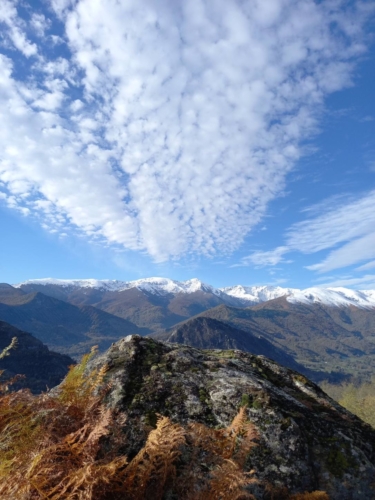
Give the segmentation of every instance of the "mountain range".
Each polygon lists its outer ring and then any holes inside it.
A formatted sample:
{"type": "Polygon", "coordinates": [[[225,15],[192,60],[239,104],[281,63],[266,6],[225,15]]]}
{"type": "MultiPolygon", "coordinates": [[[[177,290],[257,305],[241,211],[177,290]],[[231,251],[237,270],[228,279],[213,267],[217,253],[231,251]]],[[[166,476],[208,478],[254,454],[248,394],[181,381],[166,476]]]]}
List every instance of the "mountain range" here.
{"type": "Polygon", "coordinates": [[[146,334],[150,330],[140,328],[129,321],[88,305],[76,306],[67,302],[39,292],[28,293],[3,283],[0,287],[0,319],[15,326],[20,329],[31,333],[50,348],[64,354],[68,354],[76,358],[89,351],[93,345],[98,345],[101,351],[107,349],[113,342],[130,333],[146,334]]]}
{"type": "Polygon", "coordinates": [[[334,306],[351,306],[363,308],[375,308],[375,290],[353,290],[341,287],[329,288],[312,287],[303,290],[292,288],[286,288],[271,286],[247,286],[239,285],[222,288],[215,288],[196,279],[181,282],[165,278],[149,278],[131,281],[105,280],[64,280],[48,278],[44,279],[29,280],[13,286],[24,291],[39,291],[56,297],[56,298],[82,301],[85,295],[88,303],[101,302],[107,293],[119,293],[135,289],[147,294],[161,297],[185,295],[191,296],[198,292],[214,296],[228,305],[239,306],[249,306],[286,296],[288,302],[309,304],[318,303],[334,306]]]}
{"type": "Polygon", "coordinates": [[[314,370],[353,375],[359,378],[370,378],[375,372],[375,309],[360,308],[351,306],[333,306],[320,303],[309,304],[289,302],[284,296],[276,299],[247,308],[240,309],[222,305],[204,312],[199,316],[212,318],[251,334],[266,339],[276,347],[287,353],[306,368],[314,370]]]}
{"type": "Polygon", "coordinates": [[[30,280],[13,286],[5,284],[0,285],[0,319],[32,333],[51,348],[77,357],[97,343],[101,350],[106,349],[111,343],[128,334],[152,335],[166,340],[186,343],[201,348],[215,348],[220,346],[267,355],[291,368],[298,369],[294,363],[313,373],[322,372],[330,374],[355,375],[369,378],[375,370],[375,290],[356,291],[344,288],[311,288],[304,290],[288,288],[260,286],[247,287],[240,285],[218,289],[194,279],[183,282],[162,278],[149,278],[135,281],[97,280],[60,280],[54,279],[30,280]],[[261,344],[263,351],[255,351],[261,344]]]}

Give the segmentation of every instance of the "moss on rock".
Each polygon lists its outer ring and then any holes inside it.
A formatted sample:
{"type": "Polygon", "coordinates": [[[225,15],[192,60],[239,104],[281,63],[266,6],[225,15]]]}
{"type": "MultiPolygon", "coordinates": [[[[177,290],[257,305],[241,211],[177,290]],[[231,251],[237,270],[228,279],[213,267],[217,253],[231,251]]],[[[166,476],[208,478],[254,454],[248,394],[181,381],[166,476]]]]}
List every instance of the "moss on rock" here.
{"type": "Polygon", "coordinates": [[[175,421],[184,424],[195,421],[214,427],[227,426],[236,414],[239,406],[246,406],[248,417],[260,430],[259,444],[247,459],[246,467],[256,470],[258,480],[257,495],[263,495],[267,484],[287,488],[292,492],[326,490],[332,500],[367,500],[373,497],[372,483],[375,472],[375,431],[333,401],[318,387],[303,376],[264,357],[238,351],[200,350],[184,346],[159,342],[137,336],[130,336],[116,343],[103,355],[92,361],[90,368],[108,364],[107,381],[112,382],[106,403],[127,415],[124,425],[127,442],[124,453],[132,457],[142,447],[149,427],[154,426],[157,413],[167,415],[175,421]]]}

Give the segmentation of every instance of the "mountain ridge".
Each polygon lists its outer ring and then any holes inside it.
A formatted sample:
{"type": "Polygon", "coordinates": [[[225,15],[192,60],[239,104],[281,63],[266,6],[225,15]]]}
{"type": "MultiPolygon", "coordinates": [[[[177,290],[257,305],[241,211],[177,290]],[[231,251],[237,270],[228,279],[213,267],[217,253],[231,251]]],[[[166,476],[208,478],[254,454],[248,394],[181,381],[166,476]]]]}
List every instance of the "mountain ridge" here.
{"type": "MultiPolygon", "coordinates": [[[[375,290],[358,291],[342,288],[313,288],[302,290],[277,287],[244,287],[240,285],[215,294],[215,289],[196,280],[178,282],[164,278],[149,278],[132,282],[106,281],[102,288],[103,281],[93,280],[60,280],[48,279],[25,282],[16,288],[7,285],[2,291],[4,299],[0,297],[0,318],[33,333],[37,333],[30,324],[16,322],[2,313],[5,306],[1,303],[5,301],[19,304],[27,300],[26,294],[38,292],[62,301],[61,308],[71,304],[77,307],[94,307],[88,311],[91,316],[100,316],[99,310],[110,314],[111,322],[115,322],[115,317],[124,319],[135,326],[130,328],[124,324],[112,337],[133,333],[145,335],[179,327],[186,321],[200,315],[212,318],[238,329],[264,339],[285,352],[306,368],[310,370],[357,377],[361,380],[369,379],[375,371],[375,290]],[[127,288],[121,291],[113,291],[122,287],[125,282],[127,288]]],[[[76,328],[71,328],[71,342],[76,345],[75,351],[59,351],[77,355],[77,348],[82,352],[98,336],[95,330],[91,339],[85,338],[83,342],[75,339],[76,328]]],[[[108,346],[108,328],[101,342],[103,348],[108,346]]],[[[80,333],[88,333],[88,328],[80,333]]]]}
{"type": "Polygon", "coordinates": [[[68,354],[78,358],[89,350],[94,345],[98,344],[101,349],[106,349],[114,341],[129,333],[147,333],[147,331],[126,320],[113,315],[89,305],[79,307],[69,303],[38,292],[16,296],[11,301],[9,296],[7,302],[0,301],[0,320],[4,321],[21,330],[29,332],[50,348],[64,354],[68,354]]]}
{"type": "Polygon", "coordinates": [[[229,287],[217,288],[203,282],[196,278],[184,281],[172,280],[168,278],[157,278],[154,277],[130,281],[83,279],[62,280],[51,278],[29,280],[13,285],[17,289],[28,289],[36,286],[41,287],[58,287],[64,289],[91,289],[109,292],[121,292],[135,288],[146,293],[162,296],[166,295],[191,294],[199,291],[212,294],[230,304],[244,307],[269,301],[286,295],[288,302],[309,304],[320,303],[334,307],[351,306],[370,309],[375,308],[375,290],[354,290],[342,287],[312,287],[304,289],[275,287],[276,286],[251,286],[237,285],[229,287]]]}
{"type": "Polygon", "coordinates": [[[212,349],[239,350],[257,355],[263,355],[286,367],[302,373],[315,381],[327,378],[326,374],[307,369],[299,363],[283,349],[277,347],[268,340],[261,336],[249,331],[245,331],[218,320],[203,315],[194,317],[163,332],[158,332],[147,336],[156,340],[170,343],[187,345],[199,349],[212,349]]]}
{"type": "Polygon", "coordinates": [[[375,370],[375,315],[372,309],[353,307],[333,307],[318,303],[313,304],[293,303],[288,302],[284,296],[279,298],[247,308],[237,308],[224,305],[202,312],[198,316],[212,318],[244,331],[268,340],[276,347],[283,349],[297,361],[306,367],[316,371],[327,370],[370,379],[375,370]]]}

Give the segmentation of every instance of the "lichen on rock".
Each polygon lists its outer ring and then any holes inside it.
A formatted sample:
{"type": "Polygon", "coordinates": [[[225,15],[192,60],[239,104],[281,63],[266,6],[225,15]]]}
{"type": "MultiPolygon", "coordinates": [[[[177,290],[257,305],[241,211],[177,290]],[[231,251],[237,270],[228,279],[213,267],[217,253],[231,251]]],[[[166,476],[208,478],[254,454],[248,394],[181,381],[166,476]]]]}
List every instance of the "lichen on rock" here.
{"type": "Polygon", "coordinates": [[[109,350],[92,361],[88,369],[108,365],[106,380],[111,383],[105,404],[125,415],[123,431],[127,437],[123,452],[131,458],[141,449],[159,414],[170,417],[173,422],[184,424],[194,421],[218,428],[226,426],[232,421],[240,406],[246,405],[248,419],[256,425],[260,435],[258,444],[248,456],[246,463],[248,470],[255,469],[258,483],[249,485],[249,491],[255,492],[257,498],[263,498],[267,487],[286,487],[291,493],[319,490],[325,490],[332,500],[367,500],[375,497],[374,485],[375,463],[375,431],[332,400],[316,385],[296,372],[285,368],[263,356],[257,356],[240,351],[202,350],[183,345],[170,344],[135,335],[126,337],[112,345],[109,350]]]}

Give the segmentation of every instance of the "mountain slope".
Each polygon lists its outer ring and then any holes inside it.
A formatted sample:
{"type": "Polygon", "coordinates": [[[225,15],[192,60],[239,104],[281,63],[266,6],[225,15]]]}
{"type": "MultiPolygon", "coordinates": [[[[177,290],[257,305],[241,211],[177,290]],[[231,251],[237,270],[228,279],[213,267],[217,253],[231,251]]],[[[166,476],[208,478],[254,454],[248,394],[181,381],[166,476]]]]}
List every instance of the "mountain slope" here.
{"type": "Polygon", "coordinates": [[[9,355],[0,360],[0,370],[4,370],[0,380],[7,380],[18,374],[25,375],[26,378],[17,382],[13,388],[28,387],[35,393],[41,392],[53,387],[60,383],[68,371],[69,366],[75,363],[73,359],[68,356],[51,351],[37,339],[31,335],[12,326],[0,320],[0,352],[5,348],[10,345],[13,337],[17,338],[17,346],[9,351],[9,355]]]}
{"type": "Polygon", "coordinates": [[[315,373],[311,373],[295,361],[293,357],[287,354],[283,349],[275,347],[273,344],[263,338],[233,327],[218,320],[206,317],[196,317],[172,328],[164,332],[159,332],[150,336],[153,338],[163,341],[188,345],[200,349],[232,349],[245,351],[257,355],[264,355],[285,366],[315,377],[315,379],[319,379],[319,374],[315,373]]]}
{"type": "Polygon", "coordinates": [[[147,333],[147,330],[143,330],[130,322],[90,306],[77,307],[64,301],[38,293],[24,294],[13,299],[12,304],[0,303],[0,319],[9,323],[23,330],[30,332],[49,347],[61,352],[77,357],[90,350],[93,345],[98,345],[101,350],[108,348],[111,343],[130,333],[147,333]]]}
{"type": "Polygon", "coordinates": [[[22,296],[26,293],[20,288],[16,288],[8,284],[4,283],[0,283],[0,302],[7,303],[11,304],[14,300],[17,300],[17,298],[22,296]]]}
{"type": "Polygon", "coordinates": [[[312,305],[288,302],[285,296],[259,305],[243,309],[222,306],[203,312],[200,316],[213,318],[245,331],[266,339],[279,348],[283,349],[305,367],[318,371],[337,372],[356,375],[363,377],[369,377],[375,370],[375,314],[372,309],[346,308],[331,307],[316,303],[312,305]]]}
{"type": "Polygon", "coordinates": [[[195,279],[184,282],[179,282],[163,278],[148,278],[148,279],[125,282],[105,280],[59,280],[49,279],[28,281],[15,286],[26,293],[39,292],[78,306],[85,305],[91,305],[109,313],[130,321],[142,328],[147,328],[151,330],[165,329],[205,310],[221,304],[242,305],[238,300],[229,296],[218,290],[195,279]]]}

